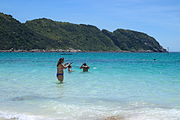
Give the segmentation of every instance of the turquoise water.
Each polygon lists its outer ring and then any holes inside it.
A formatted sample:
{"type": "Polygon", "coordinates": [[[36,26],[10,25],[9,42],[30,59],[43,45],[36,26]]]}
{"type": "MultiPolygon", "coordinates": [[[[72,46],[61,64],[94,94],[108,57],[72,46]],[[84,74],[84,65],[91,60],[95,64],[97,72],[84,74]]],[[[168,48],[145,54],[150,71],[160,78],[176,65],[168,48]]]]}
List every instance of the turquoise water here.
{"type": "Polygon", "coordinates": [[[23,120],[103,120],[110,116],[119,116],[127,120],[180,120],[180,53],[71,53],[69,56],[69,53],[0,53],[0,118],[23,120]],[[56,77],[56,66],[57,62],[60,57],[64,57],[66,62],[73,62],[72,66],[74,71],[75,72],[69,73],[65,69],[65,78],[63,84],[59,84],[56,77]],[[84,73],[79,68],[85,61],[90,67],[89,72],[84,73]]]}

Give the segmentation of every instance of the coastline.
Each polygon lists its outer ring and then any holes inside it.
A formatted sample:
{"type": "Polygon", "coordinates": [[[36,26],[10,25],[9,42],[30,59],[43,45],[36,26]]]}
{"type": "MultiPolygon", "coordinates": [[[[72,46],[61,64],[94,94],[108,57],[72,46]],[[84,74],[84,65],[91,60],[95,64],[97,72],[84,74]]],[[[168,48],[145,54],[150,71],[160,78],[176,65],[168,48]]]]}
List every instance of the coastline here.
{"type": "Polygon", "coordinates": [[[65,50],[59,49],[53,49],[49,50],[39,49],[25,50],[15,50],[11,49],[9,50],[0,50],[0,52],[65,52],[74,53],[89,52],[93,52],[91,53],[96,52],[101,53],[105,52],[104,53],[108,52],[117,53],[115,52],[120,53],[170,53],[167,51],[159,51],[145,50],[131,51],[120,50],[118,51],[91,51],[83,50],[69,49],[65,50]]]}
{"type": "MultiPolygon", "coordinates": [[[[124,120],[126,119],[116,116],[110,116],[112,117],[108,117],[102,120],[124,120]]],[[[0,118],[0,120],[18,120],[15,118],[9,118],[11,119],[4,118],[0,118]]]]}
{"type": "MultiPolygon", "coordinates": [[[[103,119],[104,120],[126,120],[122,117],[116,116],[112,116],[108,117],[103,119]]],[[[0,117],[0,120],[18,120],[15,118],[8,118],[10,119],[6,118],[0,117]]]]}
{"type": "MultiPolygon", "coordinates": [[[[102,120],[124,120],[126,119],[116,116],[110,116],[112,117],[108,117],[102,120]]],[[[9,118],[11,119],[3,118],[1,116],[0,120],[18,120],[15,118],[9,118]]]]}

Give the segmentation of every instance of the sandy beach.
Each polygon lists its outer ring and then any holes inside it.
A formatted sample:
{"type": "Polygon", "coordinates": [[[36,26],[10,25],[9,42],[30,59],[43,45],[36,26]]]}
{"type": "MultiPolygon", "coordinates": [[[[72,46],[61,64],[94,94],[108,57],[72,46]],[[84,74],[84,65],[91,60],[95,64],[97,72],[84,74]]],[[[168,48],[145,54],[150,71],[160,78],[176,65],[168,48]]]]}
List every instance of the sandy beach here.
{"type": "Polygon", "coordinates": [[[105,120],[126,120],[122,117],[116,116],[113,116],[105,118],[105,120]]]}
{"type": "MultiPolygon", "coordinates": [[[[108,117],[103,120],[126,120],[122,117],[116,116],[110,116],[112,117],[108,117]]],[[[11,118],[13,119],[0,118],[0,120],[18,120],[14,118],[15,119],[11,118]]]]}
{"type": "Polygon", "coordinates": [[[17,120],[15,119],[10,119],[0,118],[0,120],[17,120]]]}

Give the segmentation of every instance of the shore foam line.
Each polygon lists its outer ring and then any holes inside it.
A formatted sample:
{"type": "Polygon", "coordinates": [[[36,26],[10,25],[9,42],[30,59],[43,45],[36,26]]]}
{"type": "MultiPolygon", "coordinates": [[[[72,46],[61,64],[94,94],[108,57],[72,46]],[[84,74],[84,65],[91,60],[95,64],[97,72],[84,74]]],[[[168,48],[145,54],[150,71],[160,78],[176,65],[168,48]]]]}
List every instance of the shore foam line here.
{"type": "Polygon", "coordinates": [[[155,108],[145,108],[130,110],[126,110],[108,111],[100,111],[103,113],[97,113],[99,112],[95,110],[93,111],[85,110],[81,110],[76,113],[73,114],[74,111],[72,109],[74,108],[71,108],[71,110],[67,112],[71,112],[71,114],[70,114],[62,113],[56,116],[53,116],[56,118],[49,118],[41,116],[28,114],[24,113],[8,112],[4,112],[0,111],[0,120],[180,120],[180,110],[178,109],[173,109],[155,108]]]}
{"type": "Polygon", "coordinates": [[[22,113],[21,115],[21,113],[17,113],[13,112],[14,113],[8,112],[4,112],[0,111],[0,120],[44,120],[44,118],[40,116],[30,115],[22,113]]]}

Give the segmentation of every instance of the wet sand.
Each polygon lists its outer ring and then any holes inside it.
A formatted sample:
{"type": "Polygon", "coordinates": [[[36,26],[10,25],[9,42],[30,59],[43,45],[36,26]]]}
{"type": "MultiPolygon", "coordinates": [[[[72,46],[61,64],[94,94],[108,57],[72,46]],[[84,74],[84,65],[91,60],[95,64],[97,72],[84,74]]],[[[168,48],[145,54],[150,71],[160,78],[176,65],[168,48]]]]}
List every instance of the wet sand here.
{"type": "MultiPolygon", "coordinates": [[[[103,120],[126,120],[122,117],[116,116],[110,116],[112,117],[108,117],[103,120]]],[[[0,118],[0,120],[18,120],[14,118],[15,119],[11,118],[13,119],[0,118]]]]}
{"type": "Polygon", "coordinates": [[[1,118],[0,116],[0,120],[18,120],[14,118],[11,119],[1,118]]]}
{"type": "Polygon", "coordinates": [[[0,120],[7,120],[9,119],[0,118],[0,120]]]}
{"type": "Polygon", "coordinates": [[[110,116],[112,117],[108,117],[103,120],[126,120],[122,117],[118,116],[110,116]]]}

